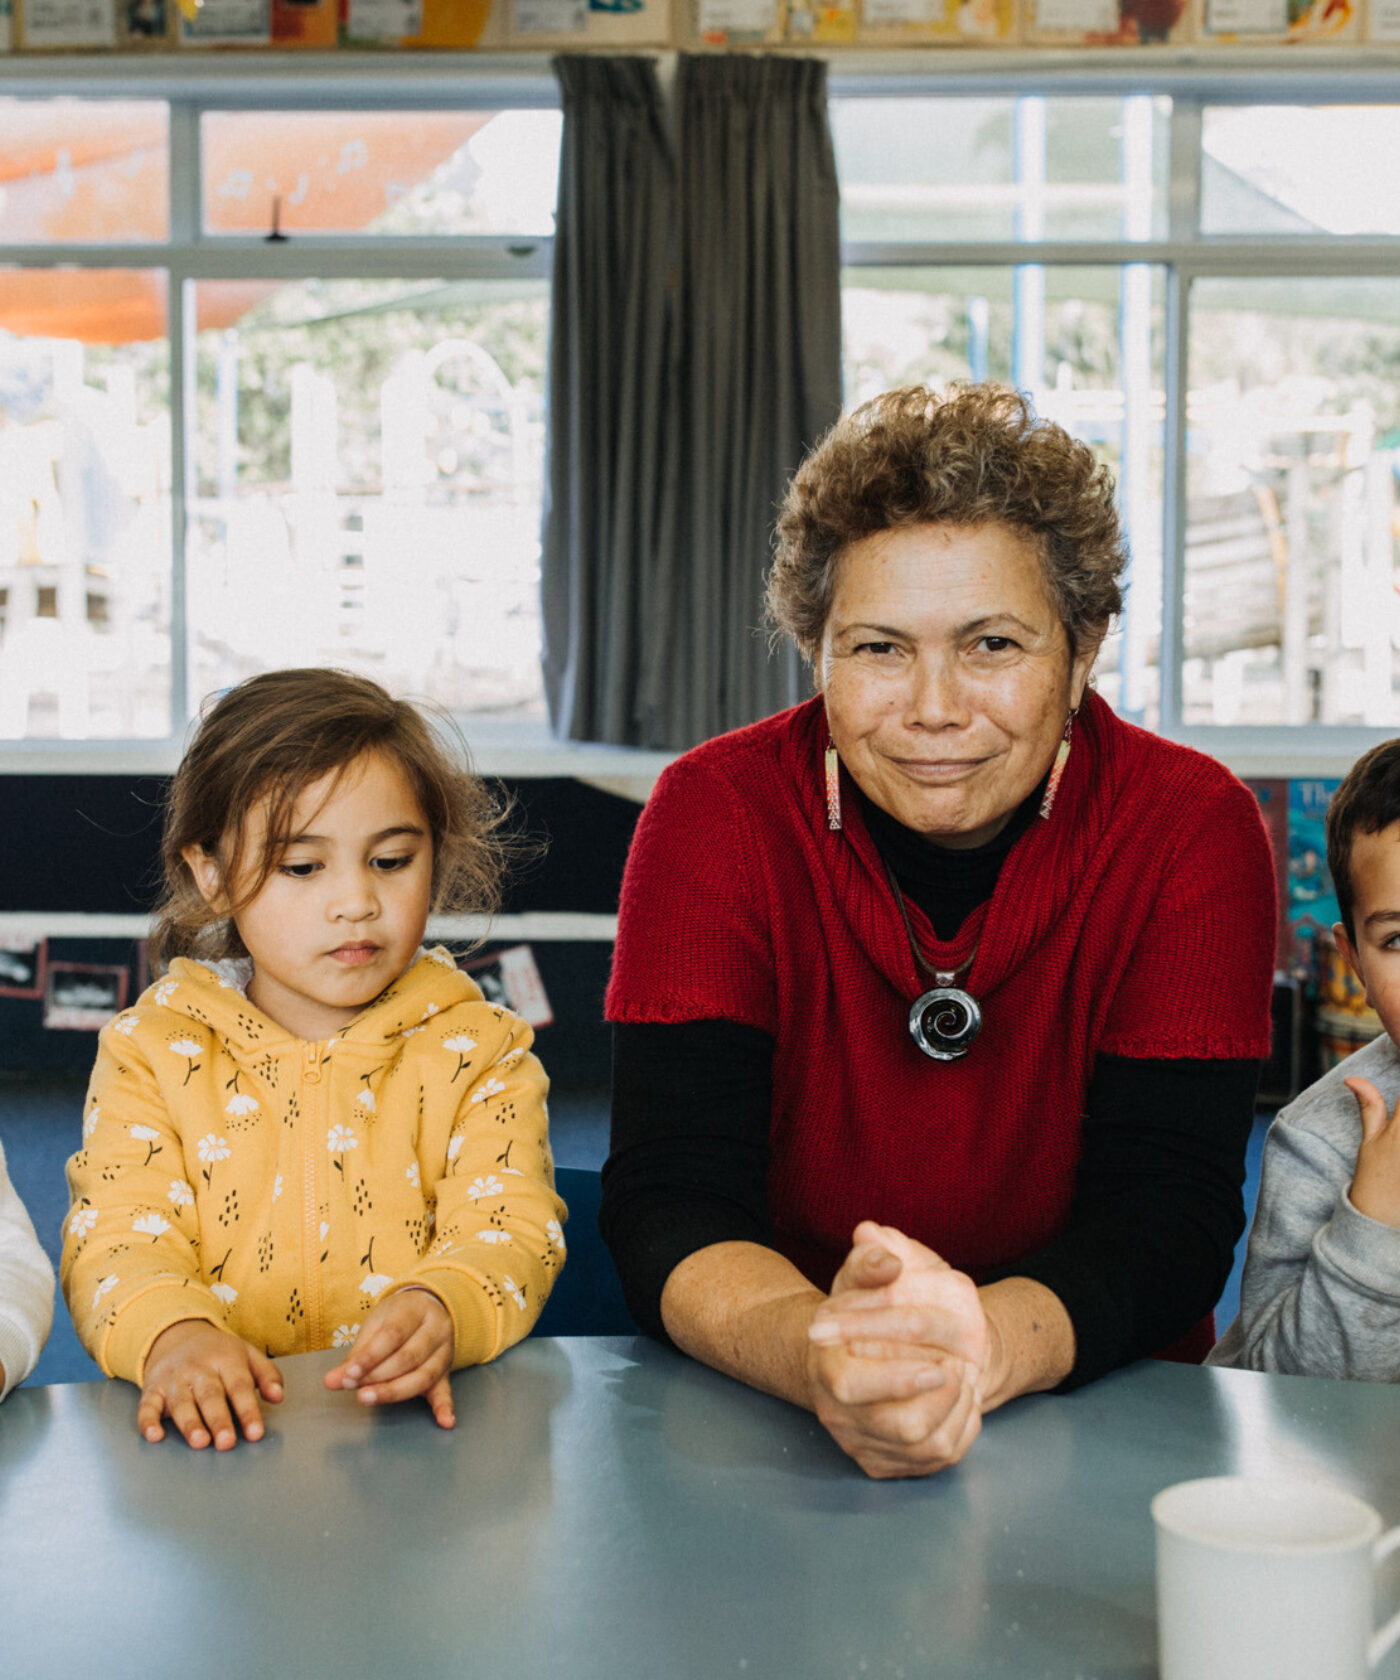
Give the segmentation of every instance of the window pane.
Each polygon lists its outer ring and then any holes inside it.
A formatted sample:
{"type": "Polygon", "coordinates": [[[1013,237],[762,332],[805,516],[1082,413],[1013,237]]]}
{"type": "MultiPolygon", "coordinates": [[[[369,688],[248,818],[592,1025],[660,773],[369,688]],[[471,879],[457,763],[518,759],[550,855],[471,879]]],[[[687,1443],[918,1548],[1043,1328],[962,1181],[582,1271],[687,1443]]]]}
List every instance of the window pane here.
{"type": "Polygon", "coordinates": [[[851,407],[882,390],[910,382],[942,386],[954,378],[1011,382],[1031,392],[1038,411],[1089,442],[1114,473],[1132,556],[1128,606],[1121,624],[1106,642],[1095,673],[1099,691],[1123,714],[1153,727],[1158,719],[1163,459],[1163,314],[1161,270],[1133,264],[1125,268],[919,269],[848,269],[843,290],[846,396],[851,407]]]}
{"type": "Polygon", "coordinates": [[[170,734],[170,466],[164,276],[157,272],[0,270],[0,598],[0,738],[162,738],[170,734]]]}
{"type": "Polygon", "coordinates": [[[204,223],[209,233],[266,235],[276,225],[282,232],[371,232],[385,235],[468,234],[551,235],[556,197],[561,116],[557,109],[441,112],[215,112],[201,117],[204,223]]]}
{"type": "Polygon", "coordinates": [[[1023,239],[1146,239],[1166,234],[1168,97],[1129,98],[835,99],[830,108],[841,188],[843,237],[849,241],[965,242],[1023,239]]]}
{"type": "Polygon", "coordinates": [[[314,281],[282,286],[219,282],[197,287],[198,377],[197,495],[191,511],[188,575],[195,699],[265,668],[330,663],[364,671],[395,691],[419,694],[458,711],[541,717],[539,542],[547,283],[314,281]]]}
{"type": "Polygon", "coordinates": [[[0,98],[0,244],[150,242],[168,237],[168,112],[162,102],[0,98]]]}
{"type": "Polygon", "coordinates": [[[1400,153],[1400,106],[1352,107],[1247,106],[1207,108],[1203,114],[1201,229],[1209,234],[1400,235],[1400,178],[1394,164],[1400,153]]]}
{"type": "Polygon", "coordinates": [[[1187,723],[1354,723],[1390,727],[1400,721],[1397,704],[1396,473],[1400,460],[1400,279],[1254,279],[1197,281],[1192,288],[1183,714],[1187,723]]]}

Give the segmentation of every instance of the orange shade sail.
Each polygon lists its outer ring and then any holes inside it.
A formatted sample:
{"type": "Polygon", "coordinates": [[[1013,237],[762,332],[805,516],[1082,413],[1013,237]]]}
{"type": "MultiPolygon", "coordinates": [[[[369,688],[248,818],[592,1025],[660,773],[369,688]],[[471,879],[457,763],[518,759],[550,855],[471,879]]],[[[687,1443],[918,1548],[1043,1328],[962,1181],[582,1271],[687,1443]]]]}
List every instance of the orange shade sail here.
{"type": "MultiPolygon", "coordinates": [[[[18,336],[78,340],[85,343],[115,345],[165,336],[167,325],[167,279],[163,270],[43,270],[0,270],[0,329],[18,336]]],[[[200,329],[230,326],[277,289],[279,282],[227,281],[203,289],[198,322],[200,329]]]]}
{"type": "MultiPolygon", "coordinates": [[[[458,150],[493,114],[479,111],[455,113],[377,112],[219,112],[206,115],[202,127],[205,225],[212,234],[266,235],[273,226],[274,200],[280,233],[360,231],[373,223],[458,150]]],[[[156,243],[168,236],[168,158],[166,106],[158,102],[0,102],[0,244],[156,243]]],[[[0,270],[0,331],[110,345],[164,336],[167,325],[166,274],[155,270],[0,270]]],[[[276,289],[276,282],[220,282],[201,309],[200,328],[229,325],[276,289]]]]}
{"type": "Polygon", "coordinates": [[[490,120],[492,112],[433,113],[381,111],[364,113],[281,112],[269,113],[219,112],[207,114],[201,127],[205,226],[213,233],[267,234],[272,226],[274,197],[279,201],[279,231],[354,232],[370,225],[450,157],[490,120]]]}

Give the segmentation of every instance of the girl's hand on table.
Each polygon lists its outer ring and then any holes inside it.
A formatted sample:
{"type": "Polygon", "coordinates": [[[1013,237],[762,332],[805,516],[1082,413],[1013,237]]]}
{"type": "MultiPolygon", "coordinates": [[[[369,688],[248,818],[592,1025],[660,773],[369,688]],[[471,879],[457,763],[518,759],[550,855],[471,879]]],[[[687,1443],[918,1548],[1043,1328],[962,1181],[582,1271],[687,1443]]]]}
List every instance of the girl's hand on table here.
{"type": "Polygon", "coordinates": [[[980,1431],[983,1376],[988,1353],[988,1327],[976,1286],[930,1250],[894,1229],[866,1221],[856,1228],[852,1250],[834,1281],[829,1299],[816,1309],[809,1332],[808,1372],[816,1414],[840,1446],[871,1476],[880,1478],[931,1474],[961,1459],[980,1431]]]}
{"type": "Polygon", "coordinates": [[[219,1451],[232,1449],[238,1440],[234,1416],[248,1441],[261,1440],[264,1429],[258,1397],[274,1404],[282,1399],[283,1385],[277,1366],[264,1352],[246,1341],[204,1320],[183,1320],[163,1331],[152,1345],[145,1362],[144,1381],[137,1412],[137,1427],[145,1439],[154,1443],[164,1439],[163,1417],[167,1416],[192,1448],[203,1449],[212,1443],[219,1451]]]}
{"type": "Polygon", "coordinates": [[[451,1315],[439,1297],[426,1289],[412,1287],[396,1292],[369,1312],[352,1350],[341,1364],[324,1376],[326,1388],[356,1390],[361,1403],[372,1405],[424,1395],[439,1426],[450,1429],[456,1425],[449,1379],[456,1335],[451,1315]]]}

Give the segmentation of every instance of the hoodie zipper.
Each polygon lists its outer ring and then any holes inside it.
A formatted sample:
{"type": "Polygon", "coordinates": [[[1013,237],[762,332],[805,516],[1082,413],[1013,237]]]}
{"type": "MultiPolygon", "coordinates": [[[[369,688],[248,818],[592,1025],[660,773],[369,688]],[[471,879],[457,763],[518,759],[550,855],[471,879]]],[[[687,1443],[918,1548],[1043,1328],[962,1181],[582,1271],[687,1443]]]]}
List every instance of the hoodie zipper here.
{"type": "Polygon", "coordinates": [[[304,1043],[302,1067],[302,1151],[304,1232],[303,1236],[305,1303],[305,1348],[315,1350],[324,1346],[323,1305],[318,1180],[318,1170],[322,1152],[318,1147],[322,1129],[320,1123],[323,1045],[319,1042],[304,1043]]]}

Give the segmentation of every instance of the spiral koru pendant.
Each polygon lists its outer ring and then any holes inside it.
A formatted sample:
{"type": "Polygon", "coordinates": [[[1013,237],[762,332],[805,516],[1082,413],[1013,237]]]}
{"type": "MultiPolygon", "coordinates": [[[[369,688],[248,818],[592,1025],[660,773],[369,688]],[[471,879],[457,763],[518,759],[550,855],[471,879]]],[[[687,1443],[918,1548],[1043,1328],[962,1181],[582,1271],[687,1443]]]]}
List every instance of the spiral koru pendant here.
{"type": "Polygon", "coordinates": [[[920,1050],[931,1058],[948,1061],[959,1059],[966,1055],[981,1029],[982,1017],[979,1005],[968,992],[953,986],[938,986],[923,993],[911,1005],[909,1013],[909,1030],[920,1050]]]}

